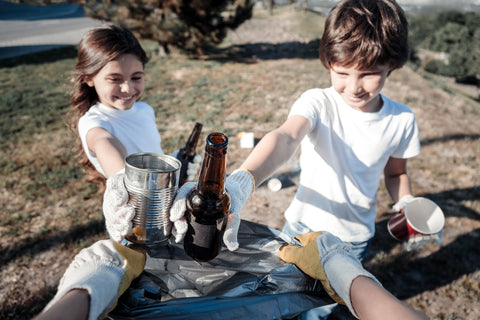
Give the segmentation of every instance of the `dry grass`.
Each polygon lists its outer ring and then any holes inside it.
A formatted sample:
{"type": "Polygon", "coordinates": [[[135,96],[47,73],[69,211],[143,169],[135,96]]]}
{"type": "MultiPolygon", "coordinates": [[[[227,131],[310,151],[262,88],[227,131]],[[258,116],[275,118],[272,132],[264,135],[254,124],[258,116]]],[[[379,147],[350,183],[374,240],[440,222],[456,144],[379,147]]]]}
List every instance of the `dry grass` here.
{"type": "MultiPolygon", "coordinates": [[[[101,197],[92,186],[87,184],[73,156],[73,139],[62,120],[68,107],[69,72],[75,64],[75,51],[69,48],[44,55],[0,62],[1,151],[0,156],[0,203],[2,207],[0,227],[0,319],[27,319],[38,313],[53,295],[59,279],[75,254],[82,248],[106,236],[101,209],[101,197]]],[[[478,248],[480,232],[480,126],[480,106],[478,101],[451,86],[449,82],[416,72],[407,67],[393,73],[387,83],[384,93],[392,99],[408,104],[416,114],[419,124],[423,147],[421,155],[408,162],[414,193],[433,199],[445,210],[446,222],[442,245],[431,244],[408,253],[403,243],[393,240],[386,231],[386,221],[391,216],[389,199],[383,186],[379,192],[377,232],[364,265],[375,274],[390,291],[410,305],[434,319],[480,319],[480,256],[478,248]]],[[[191,59],[175,52],[168,58],[155,55],[156,45],[146,42],[145,46],[153,55],[147,69],[148,79],[144,100],[155,108],[164,148],[168,153],[182,144],[196,120],[204,123],[204,133],[219,129],[230,136],[228,161],[229,171],[235,169],[250,151],[239,148],[237,132],[252,131],[258,139],[284,120],[293,101],[306,89],[329,85],[328,77],[316,56],[316,45],[321,32],[323,17],[282,7],[272,17],[257,9],[255,17],[229,36],[224,46],[204,59],[191,59]]],[[[294,195],[296,183],[295,164],[294,160],[279,171],[286,186],[276,194],[261,186],[243,209],[243,218],[281,228],[283,221],[282,213],[294,195]]]]}

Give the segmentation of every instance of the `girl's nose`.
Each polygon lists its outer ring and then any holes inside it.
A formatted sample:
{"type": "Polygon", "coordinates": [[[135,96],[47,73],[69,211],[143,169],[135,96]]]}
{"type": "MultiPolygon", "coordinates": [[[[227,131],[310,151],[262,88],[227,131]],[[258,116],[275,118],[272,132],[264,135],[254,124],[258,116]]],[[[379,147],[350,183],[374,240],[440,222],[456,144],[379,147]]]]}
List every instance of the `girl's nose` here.
{"type": "Polygon", "coordinates": [[[122,92],[129,93],[131,89],[131,85],[129,81],[126,81],[121,84],[121,90],[122,92]]]}

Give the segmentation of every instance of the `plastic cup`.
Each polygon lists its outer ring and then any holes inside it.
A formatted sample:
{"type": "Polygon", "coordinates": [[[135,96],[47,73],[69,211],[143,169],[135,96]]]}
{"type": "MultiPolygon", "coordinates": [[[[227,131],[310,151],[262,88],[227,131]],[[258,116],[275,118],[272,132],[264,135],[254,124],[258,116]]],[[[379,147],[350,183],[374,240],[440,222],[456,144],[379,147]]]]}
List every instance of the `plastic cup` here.
{"type": "Polygon", "coordinates": [[[443,229],[445,222],[445,218],[443,212],[439,206],[432,201],[426,198],[418,197],[411,202],[405,207],[404,211],[396,214],[388,221],[387,227],[391,236],[398,240],[406,240],[418,234],[427,235],[432,235],[438,233],[443,229]]]}

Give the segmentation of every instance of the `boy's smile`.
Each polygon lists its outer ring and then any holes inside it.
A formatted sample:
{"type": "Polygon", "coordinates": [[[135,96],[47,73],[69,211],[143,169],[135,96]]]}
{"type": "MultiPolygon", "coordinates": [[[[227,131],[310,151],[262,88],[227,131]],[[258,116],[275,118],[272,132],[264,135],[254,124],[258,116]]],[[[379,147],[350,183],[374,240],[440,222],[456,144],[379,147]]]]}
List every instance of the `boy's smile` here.
{"type": "Polygon", "coordinates": [[[107,63],[91,80],[87,81],[88,85],[95,88],[100,102],[109,107],[120,110],[129,110],[139,98],[144,90],[144,70],[142,62],[134,54],[123,54],[116,59],[107,63]]]}
{"type": "Polygon", "coordinates": [[[387,66],[380,66],[367,70],[361,70],[356,67],[346,67],[334,64],[329,71],[332,85],[334,88],[348,105],[357,110],[364,112],[376,112],[380,110],[382,106],[382,102],[379,94],[391,69],[387,66]]]}

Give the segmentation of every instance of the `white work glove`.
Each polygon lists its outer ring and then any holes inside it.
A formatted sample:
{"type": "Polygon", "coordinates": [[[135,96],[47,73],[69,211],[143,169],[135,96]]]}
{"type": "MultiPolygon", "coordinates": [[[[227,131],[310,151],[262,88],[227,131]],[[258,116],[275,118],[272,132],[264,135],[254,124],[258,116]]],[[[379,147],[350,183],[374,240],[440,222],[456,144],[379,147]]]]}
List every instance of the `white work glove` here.
{"type": "Polygon", "coordinates": [[[135,214],[135,210],[133,206],[127,203],[129,198],[127,190],[124,183],[124,169],[113,176],[107,179],[106,184],[106,189],[104,194],[103,207],[103,211],[105,218],[107,231],[111,238],[112,239],[118,242],[122,241],[127,234],[132,230],[132,220],[135,214]]]}
{"type": "MultiPolygon", "coordinates": [[[[230,251],[235,251],[238,247],[237,235],[240,223],[240,214],[241,210],[249,196],[253,193],[255,184],[253,178],[249,172],[242,170],[235,170],[226,180],[225,185],[226,189],[230,196],[231,204],[226,229],[223,238],[224,243],[230,251]]],[[[186,198],[191,189],[197,184],[189,182],[183,185],[178,192],[170,211],[170,219],[173,224],[172,233],[175,237],[177,243],[183,240],[187,229],[187,223],[184,216],[186,209],[186,198]]]]}
{"type": "Polygon", "coordinates": [[[283,245],[279,250],[279,254],[280,258],[289,263],[293,263],[301,270],[313,278],[319,280],[330,297],[338,303],[346,305],[352,313],[357,317],[351,303],[350,294],[350,288],[354,279],[360,276],[365,276],[374,280],[377,284],[381,286],[377,279],[370,273],[364,269],[361,263],[351,252],[352,248],[350,243],[344,242],[337,237],[327,232],[312,232],[294,238],[301,242],[302,247],[290,244],[283,245]]]}
{"type": "Polygon", "coordinates": [[[146,259],[145,251],[141,249],[137,250],[131,249],[111,240],[103,240],[95,243],[91,246],[80,251],[65,272],[59,284],[58,289],[56,294],[43,311],[44,312],[51,307],[67,293],[74,289],[82,289],[87,290],[90,296],[90,304],[88,318],[90,320],[94,320],[105,317],[116,305],[118,299],[130,285],[133,280],[141,274],[144,268],[146,259]]]}
{"type": "Polygon", "coordinates": [[[177,192],[176,196],[172,204],[170,211],[170,217],[169,215],[170,222],[165,228],[165,235],[167,236],[171,233],[175,238],[175,242],[178,243],[182,241],[185,235],[188,228],[187,222],[184,216],[186,209],[186,200],[187,196],[192,189],[197,185],[193,182],[185,182],[177,192]]]}
{"type": "MultiPolygon", "coordinates": [[[[201,155],[197,154],[194,158],[192,162],[188,162],[187,175],[187,181],[195,181],[196,177],[201,166],[202,160],[203,160],[201,155]]],[[[179,150],[176,150],[172,152],[171,156],[175,158],[177,157],[179,150]]]]}
{"type": "Polygon", "coordinates": [[[412,201],[416,198],[411,195],[408,195],[404,196],[396,203],[392,206],[392,210],[395,212],[399,212],[403,211],[408,204],[412,202],[412,201]]]}
{"type": "Polygon", "coordinates": [[[195,181],[200,168],[202,163],[202,156],[197,154],[194,158],[193,161],[194,162],[189,162],[187,172],[187,181],[195,181]]]}
{"type": "Polygon", "coordinates": [[[240,222],[240,214],[243,207],[249,196],[254,192],[255,186],[255,182],[253,176],[248,171],[242,170],[236,170],[226,179],[225,186],[227,191],[230,195],[231,201],[230,212],[225,232],[223,238],[225,244],[230,251],[237,250],[239,245],[237,238],[240,222]]]}

